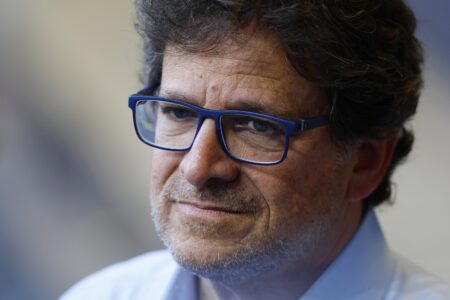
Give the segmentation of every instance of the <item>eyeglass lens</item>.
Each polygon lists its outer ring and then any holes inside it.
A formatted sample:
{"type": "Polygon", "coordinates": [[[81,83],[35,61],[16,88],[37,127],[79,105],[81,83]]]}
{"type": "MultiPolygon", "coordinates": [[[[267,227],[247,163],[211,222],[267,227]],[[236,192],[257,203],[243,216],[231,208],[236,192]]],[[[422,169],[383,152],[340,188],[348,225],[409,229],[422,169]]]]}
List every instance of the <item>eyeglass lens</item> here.
{"type": "MultiPolygon", "coordinates": [[[[267,162],[267,163],[279,161],[283,155],[285,144],[285,129],[283,124],[264,118],[246,115],[238,115],[224,114],[220,119],[220,123],[223,140],[228,152],[237,158],[249,161],[258,162],[267,162]]],[[[158,100],[143,100],[137,102],[135,113],[137,129],[139,134],[144,141],[155,146],[173,150],[181,150],[189,148],[193,142],[199,121],[199,116],[197,112],[189,107],[169,102],[158,100]]]]}

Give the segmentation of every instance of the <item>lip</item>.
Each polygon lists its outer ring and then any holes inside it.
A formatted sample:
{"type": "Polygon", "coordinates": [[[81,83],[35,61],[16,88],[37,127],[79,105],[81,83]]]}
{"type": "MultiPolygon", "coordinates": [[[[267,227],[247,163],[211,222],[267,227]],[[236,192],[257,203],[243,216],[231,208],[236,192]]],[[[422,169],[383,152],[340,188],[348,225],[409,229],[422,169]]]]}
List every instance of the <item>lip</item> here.
{"type": "Polygon", "coordinates": [[[183,201],[179,201],[175,203],[180,210],[186,214],[199,216],[206,217],[220,217],[235,216],[247,214],[246,212],[238,211],[234,209],[219,206],[205,203],[200,203],[183,201]]]}

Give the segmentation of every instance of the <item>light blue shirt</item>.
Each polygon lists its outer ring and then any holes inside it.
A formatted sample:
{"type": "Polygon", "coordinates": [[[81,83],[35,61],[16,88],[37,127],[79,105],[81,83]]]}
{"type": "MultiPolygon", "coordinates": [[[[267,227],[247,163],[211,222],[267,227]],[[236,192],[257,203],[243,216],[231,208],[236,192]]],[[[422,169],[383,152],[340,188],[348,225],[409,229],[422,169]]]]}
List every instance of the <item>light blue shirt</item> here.
{"type": "MultiPolygon", "coordinates": [[[[333,262],[300,299],[305,300],[323,300],[327,299],[340,300],[362,299],[367,300],[392,300],[396,299],[419,300],[427,300],[450,299],[450,286],[397,255],[389,251],[374,211],[369,211],[357,232],[353,238],[333,262]]],[[[78,283],[62,296],[61,300],[86,299],[112,299],[117,300],[121,299],[190,300],[198,299],[198,278],[178,266],[167,251],[157,251],[114,265],[90,276],[78,283]]]]}

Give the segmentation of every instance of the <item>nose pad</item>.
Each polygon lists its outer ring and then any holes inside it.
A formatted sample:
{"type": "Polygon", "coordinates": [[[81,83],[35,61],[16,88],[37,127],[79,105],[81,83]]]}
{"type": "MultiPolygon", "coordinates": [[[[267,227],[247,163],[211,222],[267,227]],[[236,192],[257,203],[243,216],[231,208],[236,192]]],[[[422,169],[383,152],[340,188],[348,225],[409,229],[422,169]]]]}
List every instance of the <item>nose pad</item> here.
{"type": "Polygon", "coordinates": [[[180,170],[182,174],[188,182],[195,186],[200,187],[204,186],[210,179],[217,179],[225,181],[232,181],[238,176],[239,170],[238,164],[227,155],[222,148],[219,139],[217,135],[214,120],[208,119],[203,122],[196,136],[193,144],[190,150],[183,158],[180,164],[180,170]]]}

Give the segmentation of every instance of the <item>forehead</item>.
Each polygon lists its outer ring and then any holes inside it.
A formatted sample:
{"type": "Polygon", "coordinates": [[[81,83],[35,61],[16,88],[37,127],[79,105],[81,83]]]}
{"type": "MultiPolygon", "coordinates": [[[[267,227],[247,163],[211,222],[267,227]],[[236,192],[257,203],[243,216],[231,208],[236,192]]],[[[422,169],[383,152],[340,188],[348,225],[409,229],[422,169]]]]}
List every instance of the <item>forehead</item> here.
{"type": "Polygon", "coordinates": [[[165,50],[165,56],[178,57],[187,57],[194,58],[208,60],[212,63],[211,68],[215,68],[218,64],[228,67],[222,71],[226,71],[230,68],[240,69],[244,71],[251,69],[257,72],[268,73],[268,75],[277,70],[280,65],[273,65],[274,60],[269,59],[274,56],[284,59],[284,54],[277,39],[270,33],[265,31],[246,30],[224,41],[216,47],[208,51],[196,53],[191,53],[184,51],[175,45],[169,45],[165,50]]]}
{"type": "Polygon", "coordinates": [[[323,106],[322,94],[319,87],[307,81],[292,67],[275,37],[267,32],[259,31],[243,33],[234,39],[227,40],[215,49],[205,53],[188,53],[180,50],[175,46],[168,46],[165,51],[161,87],[161,95],[190,101],[202,106],[217,109],[229,108],[238,109],[242,103],[250,103],[270,107],[283,116],[289,117],[296,117],[295,112],[323,106]]]}

